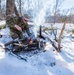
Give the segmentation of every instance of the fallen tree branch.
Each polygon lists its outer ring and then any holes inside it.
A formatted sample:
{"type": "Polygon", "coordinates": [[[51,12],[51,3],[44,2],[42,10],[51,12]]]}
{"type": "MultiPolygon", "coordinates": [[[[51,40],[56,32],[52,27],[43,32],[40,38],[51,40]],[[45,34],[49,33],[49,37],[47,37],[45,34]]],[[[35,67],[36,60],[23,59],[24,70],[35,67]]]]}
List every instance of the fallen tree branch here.
{"type": "Polygon", "coordinates": [[[16,41],[11,41],[5,44],[3,45],[7,46],[11,44],[18,42],[16,41]]]}
{"type": "Polygon", "coordinates": [[[58,49],[54,43],[49,37],[48,39],[51,43],[52,45],[55,49],[56,51],[58,49]]]}
{"type": "MultiPolygon", "coordinates": [[[[49,37],[50,35],[47,33],[45,31],[45,34],[47,34],[46,37],[51,43],[52,45],[55,49],[56,51],[58,49],[56,45],[54,43],[49,37]],[[48,35],[48,36],[47,37],[47,35],[48,35]]],[[[56,41],[55,40],[55,42],[56,42],[56,41]]]]}

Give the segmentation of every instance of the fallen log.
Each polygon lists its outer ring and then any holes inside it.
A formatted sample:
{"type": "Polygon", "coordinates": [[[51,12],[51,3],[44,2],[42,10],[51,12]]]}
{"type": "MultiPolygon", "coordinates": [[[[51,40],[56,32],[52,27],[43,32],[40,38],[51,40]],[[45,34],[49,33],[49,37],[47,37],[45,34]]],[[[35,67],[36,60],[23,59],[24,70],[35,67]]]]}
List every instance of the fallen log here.
{"type": "MultiPolygon", "coordinates": [[[[45,35],[47,39],[51,42],[52,45],[55,49],[56,50],[59,48],[55,45],[54,41],[52,41],[49,37],[50,35],[49,34],[45,32],[45,34],[48,34],[46,35],[45,35]],[[48,35],[48,36],[47,37],[47,35],[48,35]]],[[[55,40],[55,42],[56,42],[56,41],[55,40]]]]}
{"type": "Polygon", "coordinates": [[[21,42],[25,40],[25,38],[23,39],[18,40],[20,39],[17,40],[13,40],[3,45],[7,46],[14,43],[17,43],[21,41],[21,42]]]}
{"type": "Polygon", "coordinates": [[[57,50],[58,49],[54,43],[49,37],[48,39],[51,43],[53,47],[57,50]]]}
{"type": "Polygon", "coordinates": [[[21,51],[21,49],[26,50],[31,50],[29,49],[33,50],[37,48],[38,48],[38,43],[27,44],[19,43],[18,40],[14,40],[9,42],[3,45],[5,46],[5,47],[11,44],[12,44],[12,49],[10,50],[14,51],[18,52],[16,51],[21,51]]]}
{"type": "Polygon", "coordinates": [[[9,42],[3,45],[7,46],[14,43],[19,42],[17,41],[11,41],[9,42]]]}
{"type": "Polygon", "coordinates": [[[27,45],[16,43],[12,43],[15,45],[21,47],[25,47],[29,45],[27,45]]]}

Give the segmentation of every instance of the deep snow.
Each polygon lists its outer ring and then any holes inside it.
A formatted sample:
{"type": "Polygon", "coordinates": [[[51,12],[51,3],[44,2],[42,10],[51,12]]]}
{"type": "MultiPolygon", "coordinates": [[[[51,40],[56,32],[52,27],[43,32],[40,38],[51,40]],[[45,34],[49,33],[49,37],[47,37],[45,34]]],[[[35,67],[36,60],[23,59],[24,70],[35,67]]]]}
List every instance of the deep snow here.
{"type": "MultiPolygon", "coordinates": [[[[64,33],[61,45],[62,47],[61,49],[61,53],[58,53],[55,51],[52,50],[54,49],[49,41],[47,41],[47,42],[45,50],[47,51],[43,52],[45,51],[39,51],[38,53],[34,54],[33,52],[27,53],[23,53],[24,57],[26,60],[27,61],[19,59],[14,55],[11,55],[10,52],[8,52],[2,51],[0,48],[0,58],[1,56],[0,61],[0,75],[74,75],[74,42],[72,37],[70,36],[71,32],[70,32],[74,27],[74,25],[68,24],[67,23],[64,33]]],[[[12,40],[10,36],[8,28],[1,30],[0,33],[4,35],[3,38],[0,38],[0,43],[5,43],[11,40],[12,40]],[[7,34],[8,36],[5,35],[7,34]]],[[[60,30],[61,27],[62,29],[62,24],[55,24],[54,27],[58,28],[58,32],[57,36],[59,36],[60,30]]],[[[53,39],[53,36],[49,34],[52,37],[49,37],[53,39]]],[[[49,24],[48,25],[49,27],[49,24]]]]}

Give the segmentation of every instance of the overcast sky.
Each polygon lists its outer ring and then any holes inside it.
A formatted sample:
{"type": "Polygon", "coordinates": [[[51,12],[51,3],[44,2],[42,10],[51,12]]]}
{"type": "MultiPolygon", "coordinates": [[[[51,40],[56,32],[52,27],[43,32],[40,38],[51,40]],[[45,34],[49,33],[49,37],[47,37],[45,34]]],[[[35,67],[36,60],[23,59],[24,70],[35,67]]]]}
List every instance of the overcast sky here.
{"type": "Polygon", "coordinates": [[[65,0],[62,5],[62,8],[65,8],[63,9],[68,8],[66,9],[74,7],[74,0],[65,0]]]}
{"type": "MultiPolygon", "coordinates": [[[[74,0],[64,0],[61,6],[61,8],[65,9],[69,9],[73,7],[74,7],[74,0]]],[[[51,5],[53,5],[55,0],[49,0],[51,5]]]]}

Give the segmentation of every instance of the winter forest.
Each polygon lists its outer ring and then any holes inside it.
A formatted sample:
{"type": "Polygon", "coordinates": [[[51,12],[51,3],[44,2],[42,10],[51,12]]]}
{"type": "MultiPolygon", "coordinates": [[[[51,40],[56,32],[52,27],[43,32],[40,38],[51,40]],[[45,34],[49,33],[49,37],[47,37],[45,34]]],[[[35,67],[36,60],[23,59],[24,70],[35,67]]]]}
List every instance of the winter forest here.
{"type": "Polygon", "coordinates": [[[0,0],[0,75],[74,75],[74,3],[73,5],[74,1],[72,0],[0,0]]]}

